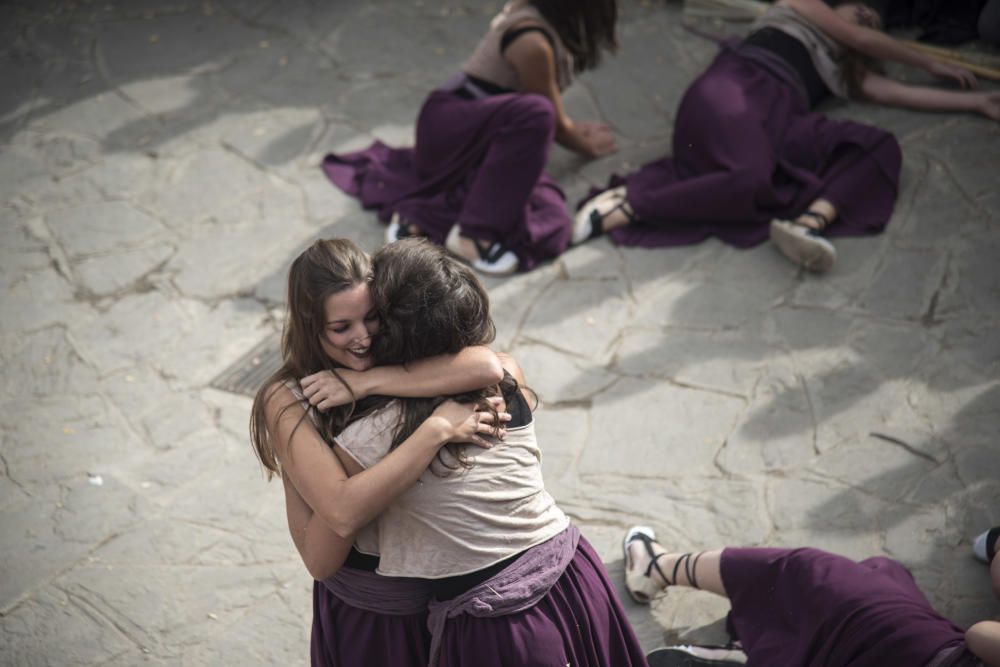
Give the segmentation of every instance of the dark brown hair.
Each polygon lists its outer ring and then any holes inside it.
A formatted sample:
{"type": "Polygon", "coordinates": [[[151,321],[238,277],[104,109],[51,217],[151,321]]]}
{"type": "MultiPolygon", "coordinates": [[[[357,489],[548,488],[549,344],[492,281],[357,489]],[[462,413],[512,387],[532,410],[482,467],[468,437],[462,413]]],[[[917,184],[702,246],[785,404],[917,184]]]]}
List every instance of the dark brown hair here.
{"type": "MultiPolygon", "coordinates": [[[[473,271],[446,254],[443,249],[420,239],[405,239],[383,247],[373,258],[373,277],[372,296],[381,318],[381,329],[373,344],[377,364],[406,364],[421,359],[444,354],[454,354],[467,347],[490,344],[495,337],[495,326],[490,316],[488,294],[473,271]]],[[[401,400],[401,415],[394,434],[392,446],[397,446],[415,430],[445,398],[439,397],[434,399],[410,398],[401,400]]],[[[485,399],[498,393],[496,387],[451,397],[464,402],[476,402],[481,409],[493,411],[485,399]]],[[[461,465],[466,465],[460,448],[449,445],[448,450],[461,465]]]]}
{"type": "MultiPolygon", "coordinates": [[[[369,282],[371,277],[371,260],[353,241],[345,239],[329,239],[316,241],[293,261],[288,276],[287,312],[282,335],[282,366],[264,382],[254,398],[250,424],[250,438],[256,454],[270,479],[280,469],[266,415],[266,404],[283,384],[323,370],[330,370],[339,378],[336,371],[337,365],[324,351],[321,344],[326,319],[325,302],[329,296],[369,282]]],[[[355,405],[344,406],[321,412],[310,406],[307,412],[319,422],[318,431],[330,444],[351,418],[355,405]]],[[[281,407],[278,417],[294,404],[281,407]]]]}
{"type": "MultiPolygon", "coordinates": [[[[863,97],[862,85],[867,72],[883,73],[883,68],[880,62],[876,59],[844,46],[840,64],[840,76],[847,89],[849,97],[858,99],[863,97]]],[[[868,3],[855,0],[841,0],[831,3],[834,9],[843,5],[855,5],[866,8],[879,18],[879,25],[872,25],[863,22],[858,24],[876,30],[882,30],[882,17],[877,9],[868,3]]]]}
{"type": "Polygon", "coordinates": [[[572,54],[574,61],[574,69],[578,73],[594,68],[599,64],[603,50],[615,52],[618,46],[616,35],[616,26],[618,13],[617,0],[531,0],[531,3],[556,31],[563,45],[572,54]]]}

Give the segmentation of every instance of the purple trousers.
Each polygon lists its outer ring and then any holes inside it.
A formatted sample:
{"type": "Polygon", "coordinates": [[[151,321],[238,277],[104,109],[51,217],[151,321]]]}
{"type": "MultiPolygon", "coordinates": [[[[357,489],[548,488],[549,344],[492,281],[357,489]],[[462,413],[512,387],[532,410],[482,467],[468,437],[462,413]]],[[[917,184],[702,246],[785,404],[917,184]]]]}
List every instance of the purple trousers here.
{"type": "Polygon", "coordinates": [[[392,149],[377,141],[362,152],[325,156],[322,167],[332,182],[348,194],[358,197],[365,208],[374,208],[384,222],[396,211],[408,223],[414,224],[434,242],[442,245],[451,227],[458,223],[462,234],[489,242],[500,241],[518,256],[521,271],[531,269],[543,260],[560,255],[569,245],[572,224],[561,188],[543,171],[555,133],[555,111],[550,101],[542,96],[522,93],[495,95],[479,99],[465,99],[447,90],[432,91],[422,107],[416,124],[416,146],[412,149],[392,149]]]}
{"type": "Polygon", "coordinates": [[[521,612],[492,617],[483,617],[464,614],[448,619],[442,638],[438,662],[439,667],[506,667],[516,665],[520,667],[646,667],[646,659],[602,563],[592,546],[581,537],[574,556],[560,578],[537,604],[521,612]]]}
{"type": "Polygon", "coordinates": [[[426,626],[427,612],[407,614],[389,614],[366,610],[349,604],[330,591],[322,582],[315,581],[313,595],[313,619],[310,650],[312,667],[345,667],[355,665],[390,665],[402,667],[426,667],[429,659],[430,635],[426,626]]]}
{"type": "Polygon", "coordinates": [[[723,583],[732,605],[728,623],[731,635],[742,642],[750,667],[790,666],[815,667],[920,667],[929,663],[939,651],[963,644],[964,631],[934,611],[906,568],[890,558],[874,557],[859,562],[815,549],[727,548],[722,552],[721,569],[723,583]]]}
{"type": "Polygon", "coordinates": [[[613,177],[608,187],[625,184],[630,205],[641,222],[611,231],[611,238],[624,245],[656,246],[692,244],[713,236],[738,247],[749,247],[768,239],[771,218],[795,218],[817,198],[827,198],[837,208],[839,217],[825,232],[831,236],[874,234],[885,228],[895,204],[902,155],[895,137],[879,128],[844,120],[833,120],[810,110],[798,90],[771,70],[725,46],[713,63],[687,90],[677,112],[673,137],[673,154],[646,165],[623,178],[613,177]]]}

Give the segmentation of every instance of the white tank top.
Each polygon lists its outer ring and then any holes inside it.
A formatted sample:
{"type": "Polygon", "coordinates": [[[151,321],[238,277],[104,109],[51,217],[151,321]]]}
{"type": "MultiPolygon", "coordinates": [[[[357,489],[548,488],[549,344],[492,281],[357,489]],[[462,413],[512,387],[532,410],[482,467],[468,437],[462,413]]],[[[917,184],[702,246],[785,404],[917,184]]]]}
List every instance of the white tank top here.
{"type": "MultiPolygon", "coordinates": [[[[494,446],[488,450],[466,445],[464,454],[473,467],[449,470],[436,459],[414,485],[400,496],[376,521],[381,574],[406,577],[440,578],[464,574],[483,569],[551,538],[566,529],[570,521],[544,488],[540,466],[541,458],[532,421],[523,426],[508,429],[504,441],[489,438],[494,446]]],[[[388,454],[400,409],[399,403],[394,401],[385,408],[349,425],[336,440],[363,467],[369,467],[388,454]]],[[[441,454],[448,464],[456,464],[446,449],[441,454]]]]}

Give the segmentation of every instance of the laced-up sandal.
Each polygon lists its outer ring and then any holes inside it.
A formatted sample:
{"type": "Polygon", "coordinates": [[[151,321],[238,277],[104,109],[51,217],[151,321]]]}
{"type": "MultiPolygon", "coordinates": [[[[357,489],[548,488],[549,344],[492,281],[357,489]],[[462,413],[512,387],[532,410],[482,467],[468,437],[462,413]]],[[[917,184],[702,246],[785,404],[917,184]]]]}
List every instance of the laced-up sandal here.
{"type": "Polygon", "coordinates": [[[585,204],[575,216],[571,245],[577,245],[603,235],[606,231],[604,223],[606,219],[616,211],[620,210],[625,216],[629,224],[637,222],[637,218],[628,203],[625,196],[626,190],[624,185],[600,193],[585,204]]]}
{"type": "Polygon", "coordinates": [[[404,220],[398,212],[394,212],[386,229],[385,236],[385,243],[388,244],[407,238],[423,238],[424,234],[413,231],[414,226],[404,220]]]}
{"type": "Polygon", "coordinates": [[[645,526],[634,526],[627,531],[623,541],[623,545],[625,569],[626,589],[634,601],[639,604],[648,605],[656,596],[664,591],[674,580],[667,577],[659,567],[658,560],[667,553],[655,554],[652,545],[655,540],[655,533],[652,528],[645,526]],[[643,572],[636,571],[629,550],[630,544],[640,540],[651,560],[643,572]],[[654,568],[666,584],[660,585],[650,576],[654,568]]]}
{"type": "Polygon", "coordinates": [[[513,274],[517,270],[519,263],[517,256],[499,241],[484,246],[477,240],[461,235],[457,223],[450,231],[445,242],[446,249],[459,258],[468,263],[476,270],[489,275],[501,276],[513,274]],[[478,258],[471,259],[465,255],[462,238],[469,239],[477,252],[478,258]]]}
{"type": "Polygon", "coordinates": [[[784,255],[797,264],[811,271],[824,272],[830,269],[836,261],[836,248],[819,233],[831,223],[824,215],[810,210],[798,216],[812,218],[821,224],[818,230],[798,220],[789,220],[773,219],[770,224],[770,238],[784,255]]]}

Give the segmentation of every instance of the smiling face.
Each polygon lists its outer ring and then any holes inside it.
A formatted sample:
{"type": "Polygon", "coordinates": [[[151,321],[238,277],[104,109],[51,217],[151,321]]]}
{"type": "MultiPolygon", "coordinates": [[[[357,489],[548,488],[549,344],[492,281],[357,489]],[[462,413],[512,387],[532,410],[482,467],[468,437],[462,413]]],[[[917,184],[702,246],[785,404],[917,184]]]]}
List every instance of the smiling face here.
{"type": "Polygon", "coordinates": [[[881,17],[874,9],[862,3],[857,3],[849,2],[838,5],[835,10],[841,17],[850,22],[859,25],[878,30],[882,29],[881,17]]]}
{"type": "Polygon", "coordinates": [[[379,321],[367,284],[363,283],[330,295],[324,302],[325,323],[320,342],[325,353],[335,362],[342,366],[353,370],[362,371],[371,368],[374,362],[371,349],[372,337],[378,331],[379,321]]]}

